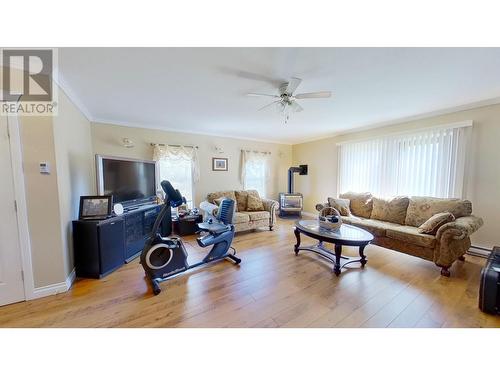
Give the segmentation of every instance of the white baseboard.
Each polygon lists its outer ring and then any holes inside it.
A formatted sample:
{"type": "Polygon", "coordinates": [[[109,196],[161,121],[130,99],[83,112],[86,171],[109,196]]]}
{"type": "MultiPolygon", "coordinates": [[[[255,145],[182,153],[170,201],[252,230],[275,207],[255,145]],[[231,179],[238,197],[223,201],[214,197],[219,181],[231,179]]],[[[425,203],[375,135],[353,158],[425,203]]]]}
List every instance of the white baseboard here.
{"type": "Polygon", "coordinates": [[[491,249],[484,247],[476,246],[472,245],[467,252],[467,254],[475,256],[483,257],[484,258],[488,258],[492,250],[493,249],[491,249]]]}
{"type": "Polygon", "coordinates": [[[47,296],[54,295],[68,291],[71,287],[76,277],[75,269],[73,269],[64,282],[57,283],[42,287],[35,288],[33,292],[33,299],[42,298],[47,296]]]}
{"type": "Polygon", "coordinates": [[[76,278],[76,271],[74,267],[73,269],[70,273],[66,279],[66,284],[67,290],[71,289],[72,286],[76,278]]]}

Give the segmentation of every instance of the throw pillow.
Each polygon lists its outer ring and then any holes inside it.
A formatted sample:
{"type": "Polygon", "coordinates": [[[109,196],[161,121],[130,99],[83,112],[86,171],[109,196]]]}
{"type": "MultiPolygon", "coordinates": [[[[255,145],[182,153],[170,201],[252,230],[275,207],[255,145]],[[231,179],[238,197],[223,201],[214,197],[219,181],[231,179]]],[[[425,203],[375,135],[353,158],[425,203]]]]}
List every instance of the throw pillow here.
{"type": "Polygon", "coordinates": [[[253,194],[248,194],[247,201],[247,211],[264,211],[264,207],[263,203],[261,199],[258,195],[256,196],[253,194]]]}
{"type": "Polygon", "coordinates": [[[418,229],[419,233],[435,235],[440,227],[445,224],[454,221],[455,217],[452,213],[448,212],[441,212],[443,213],[438,213],[434,215],[426,221],[421,225],[420,225],[418,229]]]}
{"type": "Polygon", "coordinates": [[[247,207],[247,204],[248,192],[243,190],[241,191],[235,191],[236,200],[238,209],[238,211],[246,211],[247,207]]]}
{"type": "Polygon", "coordinates": [[[339,212],[341,216],[351,216],[350,207],[350,200],[348,199],[334,198],[328,197],[328,202],[329,206],[334,208],[339,212]]]}
{"type": "Polygon", "coordinates": [[[350,210],[353,215],[366,218],[370,218],[373,206],[372,197],[371,193],[361,193],[347,192],[349,193],[340,194],[340,198],[346,199],[350,199],[350,210]]]}
{"type": "Polygon", "coordinates": [[[370,218],[394,223],[399,224],[404,224],[409,203],[409,197],[397,197],[390,199],[384,199],[373,197],[373,209],[370,218]]]}
{"type": "Polygon", "coordinates": [[[443,198],[421,197],[411,197],[406,219],[406,225],[418,227],[424,223],[434,215],[438,213],[449,212],[453,214],[456,219],[464,216],[468,216],[472,214],[472,204],[470,201],[453,198],[443,198]]]}

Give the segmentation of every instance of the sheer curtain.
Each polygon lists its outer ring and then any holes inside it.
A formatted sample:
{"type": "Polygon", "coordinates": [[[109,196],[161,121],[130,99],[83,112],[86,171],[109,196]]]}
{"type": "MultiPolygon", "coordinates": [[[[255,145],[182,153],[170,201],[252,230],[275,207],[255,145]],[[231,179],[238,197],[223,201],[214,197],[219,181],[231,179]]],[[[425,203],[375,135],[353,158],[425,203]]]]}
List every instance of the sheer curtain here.
{"type": "Polygon", "coordinates": [[[379,196],[415,195],[447,198],[463,196],[464,176],[466,161],[466,150],[472,123],[467,123],[462,125],[435,128],[416,132],[378,138],[366,141],[343,144],[339,144],[339,172],[338,189],[339,193],[350,191],[363,192],[367,191],[379,196]]]}
{"type": "Polygon", "coordinates": [[[154,145],[154,160],[158,162],[159,183],[163,180],[169,180],[175,188],[179,190],[186,199],[188,207],[192,208],[194,204],[194,183],[199,181],[199,162],[196,147],[186,146],[164,146],[154,145]]]}
{"type": "Polygon", "coordinates": [[[267,183],[269,179],[269,166],[270,152],[264,152],[241,150],[241,181],[245,190],[250,189],[256,189],[261,197],[266,197],[268,187],[267,183]]]}

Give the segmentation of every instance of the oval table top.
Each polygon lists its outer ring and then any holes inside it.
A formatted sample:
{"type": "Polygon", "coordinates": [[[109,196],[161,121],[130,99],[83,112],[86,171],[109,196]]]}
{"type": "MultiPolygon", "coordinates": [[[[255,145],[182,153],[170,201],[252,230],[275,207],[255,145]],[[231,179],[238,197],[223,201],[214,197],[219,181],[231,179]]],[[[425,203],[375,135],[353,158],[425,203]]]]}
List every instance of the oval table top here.
{"type": "Polygon", "coordinates": [[[348,224],[342,224],[340,228],[336,230],[331,230],[323,228],[319,226],[318,220],[299,220],[295,222],[296,228],[302,232],[312,235],[312,236],[328,242],[352,244],[365,243],[371,242],[374,238],[372,234],[365,230],[348,224]]]}

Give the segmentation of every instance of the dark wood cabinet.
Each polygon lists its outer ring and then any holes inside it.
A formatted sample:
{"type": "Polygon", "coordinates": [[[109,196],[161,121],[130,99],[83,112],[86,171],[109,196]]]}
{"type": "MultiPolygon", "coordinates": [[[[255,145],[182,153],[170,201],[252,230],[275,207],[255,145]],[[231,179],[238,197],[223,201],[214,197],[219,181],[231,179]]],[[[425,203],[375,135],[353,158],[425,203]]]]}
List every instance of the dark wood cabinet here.
{"type": "Polygon", "coordinates": [[[161,209],[160,205],[146,205],[125,213],[121,216],[111,218],[103,220],[81,220],[73,221],[73,231],[74,253],[76,273],[78,277],[100,278],[115,270],[125,263],[134,259],[139,255],[151,233],[153,225],[161,209]]]}
{"type": "Polygon", "coordinates": [[[74,252],[76,275],[80,277],[100,278],[108,274],[124,264],[124,219],[119,217],[109,219],[100,221],[73,221],[74,252]]]}

